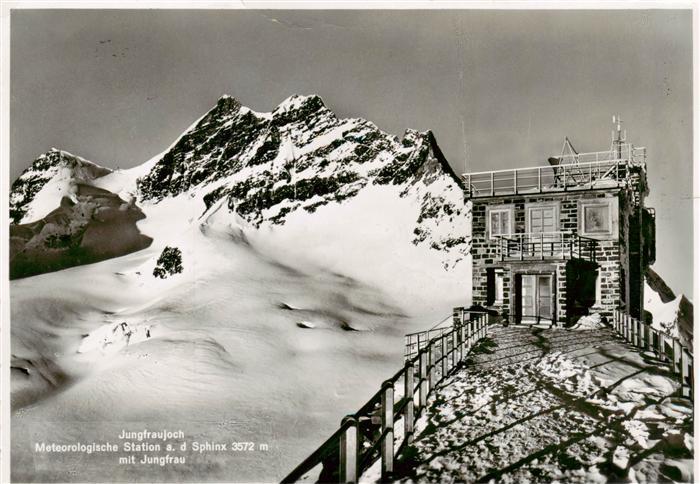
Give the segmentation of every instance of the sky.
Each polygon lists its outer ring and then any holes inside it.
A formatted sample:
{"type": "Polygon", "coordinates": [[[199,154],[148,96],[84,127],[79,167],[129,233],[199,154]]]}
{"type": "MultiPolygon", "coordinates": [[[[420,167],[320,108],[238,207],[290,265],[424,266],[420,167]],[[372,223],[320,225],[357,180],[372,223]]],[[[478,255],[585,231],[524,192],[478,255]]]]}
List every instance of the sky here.
{"type": "Polygon", "coordinates": [[[210,109],[222,94],[230,94],[255,111],[270,111],[290,94],[318,94],[339,117],[361,117],[400,137],[407,129],[432,130],[448,161],[458,172],[535,166],[560,153],[565,135],[579,152],[609,149],[612,114],[621,114],[630,143],[648,148],[648,171],[651,191],[646,204],[657,208],[657,271],[675,291],[692,295],[692,19],[690,10],[526,11],[448,10],[419,11],[83,10],[14,10],[11,15],[10,179],[14,179],[39,155],[54,146],[109,167],[127,168],[142,163],[166,148],[197,118],[210,109]]]}

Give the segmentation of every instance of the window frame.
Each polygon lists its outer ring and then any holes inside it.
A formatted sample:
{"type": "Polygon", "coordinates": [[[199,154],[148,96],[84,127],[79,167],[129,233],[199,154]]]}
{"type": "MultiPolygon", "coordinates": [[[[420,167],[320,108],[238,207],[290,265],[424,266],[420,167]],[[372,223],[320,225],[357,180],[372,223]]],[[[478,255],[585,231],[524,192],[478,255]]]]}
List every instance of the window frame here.
{"type": "MultiPolygon", "coordinates": [[[[531,219],[531,210],[534,209],[553,208],[554,212],[553,217],[554,217],[555,225],[553,233],[557,233],[561,230],[560,211],[560,205],[559,201],[550,201],[546,202],[525,203],[525,217],[526,233],[532,234],[531,219]]],[[[550,232],[544,232],[545,234],[550,232]]]]}
{"type": "Polygon", "coordinates": [[[487,239],[494,240],[498,237],[502,237],[511,235],[515,233],[515,227],[514,204],[505,204],[503,205],[499,205],[487,206],[485,219],[486,237],[487,239]],[[492,225],[491,215],[495,213],[507,213],[509,229],[508,233],[500,234],[493,234],[491,229],[492,225]]]}

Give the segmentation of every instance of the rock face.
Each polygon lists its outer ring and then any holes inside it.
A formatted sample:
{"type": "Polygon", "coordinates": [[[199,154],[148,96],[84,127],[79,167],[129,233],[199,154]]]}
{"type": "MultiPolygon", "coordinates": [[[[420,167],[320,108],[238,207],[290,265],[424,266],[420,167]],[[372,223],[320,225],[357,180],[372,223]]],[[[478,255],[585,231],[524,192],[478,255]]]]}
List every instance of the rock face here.
{"type": "MultiPolygon", "coordinates": [[[[141,201],[157,201],[192,190],[206,190],[204,201],[207,208],[222,200],[246,220],[259,227],[262,223],[283,224],[289,213],[302,209],[312,213],[321,206],[351,198],[368,185],[395,185],[406,186],[402,195],[429,185],[443,175],[449,176],[457,189],[459,181],[442,155],[432,133],[407,132],[402,140],[383,132],[370,122],[362,119],[339,119],[324,104],[318,96],[295,96],[284,101],[271,113],[255,113],[231,97],[223,96],[217,105],[176,143],[138,184],[141,201]]],[[[464,215],[463,201],[453,202],[438,194],[423,190],[423,207],[417,221],[415,242],[420,244],[430,237],[422,222],[442,214],[457,217],[464,215]]],[[[467,244],[466,237],[459,236],[429,241],[438,248],[467,244]]]]}
{"type": "Polygon", "coordinates": [[[645,309],[651,316],[653,326],[670,336],[677,338],[693,352],[693,303],[683,294],[677,295],[654,270],[648,268],[645,277],[645,309]]]}
{"type": "MultiPolygon", "coordinates": [[[[294,213],[314,214],[321,206],[345,203],[369,187],[393,187],[398,197],[417,201],[419,208],[410,231],[410,242],[429,251],[445,251],[444,268],[466,258],[469,250],[468,234],[464,227],[469,213],[458,179],[443,156],[432,133],[407,131],[402,139],[384,132],[368,121],[361,119],[339,119],[318,96],[293,95],[269,113],[256,113],[230,96],[223,96],[212,109],[180,137],[162,156],[143,165],[139,177],[114,192],[135,194],[140,207],[156,206],[167,200],[184,197],[196,204],[201,202],[200,215],[225,207],[253,228],[283,226],[294,213]]],[[[64,152],[52,150],[35,161],[11,187],[11,215],[13,222],[13,260],[15,277],[43,272],[28,261],[42,251],[50,251],[57,260],[65,257],[56,251],[65,251],[66,261],[45,265],[49,271],[95,258],[67,256],[78,247],[86,249],[96,223],[133,223],[143,216],[139,208],[104,190],[88,194],[88,186],[112,186],[107,183],[100,185],[100,178],[109,180],[110,170],[64,152]],[[126,216],[119,222],[101,222],[93,217],[109,210],[119,210],[126,216]]],[[[132,235],[118,249],[101,251],[105,257],[119,255],[122,250],[137,250],[147,242],[134,235],[135,225],[127,231],[132,235]]],[[[125,172],[113,172],[113,178],[125,172]]]]}
{"type": "Polygon", "coordinates": [[[71,197],[63,197],[58,208],[39,220],[25,224],[11,224],[10,229],[10,278],[15,279],[99,261],[127,254],[149,246],[152,239],[141,234],[136,227],[136,222],[144,217],[143,212],[132,203],[126,202],[111,192],[85,184],[76,184],[71,197]]]}

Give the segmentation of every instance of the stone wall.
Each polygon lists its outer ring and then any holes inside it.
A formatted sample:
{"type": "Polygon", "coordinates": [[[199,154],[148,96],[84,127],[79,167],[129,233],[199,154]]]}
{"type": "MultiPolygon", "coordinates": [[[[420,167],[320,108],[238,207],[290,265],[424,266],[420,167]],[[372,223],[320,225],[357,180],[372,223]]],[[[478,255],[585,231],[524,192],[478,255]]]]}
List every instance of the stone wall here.
{"type": "Polygon", "coordinates": [[[504,298],[502,304],[490,306],[500,310],[506,309],[513,316],[515,307],[515,272],[552,270],[555,277],[554,287],[557,319],[563,322],[567,316],[566,300],[567,294],[565,260],[547,260],[543,262],[527,261],[500,261],[498,242],[487,237],[487,207],[502,205],[513,205],[513,226],[516,233],[527,232],[526,204],[554,202],[558,204],[558,230],[564,232],[580,232],[582,223],[581,202],[608,200],[612,205],[612,233],[605,235],[590,235],[598,240],[596,260],[599,266],[601,298],[592,309],[608,316],[619,305],[622,284],[629,286],[630,281],[622,281],[621,269],[629,265],[628,251],[619,243],[625,239],[622,234],[629,233],[629,218],[625,207],[630,205],[630,196],[626,190],[618,188],[611,189],[481,198],[472,199],[472,220],[473,300],[474,304],[487,305],[487,268],[502,268],[504,272],[504,298]]]}

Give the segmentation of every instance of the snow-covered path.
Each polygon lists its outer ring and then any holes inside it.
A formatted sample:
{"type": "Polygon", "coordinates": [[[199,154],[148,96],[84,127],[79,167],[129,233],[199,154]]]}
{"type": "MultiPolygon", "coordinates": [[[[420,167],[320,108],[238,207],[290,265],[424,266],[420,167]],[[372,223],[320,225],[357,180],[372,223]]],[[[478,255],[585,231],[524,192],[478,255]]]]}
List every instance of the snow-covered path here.
{"type": "Polygon", "coordinates": [[[650,354],[641,354],[617,338],[610,329],[570,330],[518,326],[505,328],[499,326],[490,328],[488,337],[474,350],[465,366],[439,385],[428,404],[427,412],[419,423],[414,444],[404,452],[397,463],[396,479],[409,481],[474,482],[604,482],[608,481],[655,482],[670,480],[692,482],[692,406],[687,400],[671,397],[679,386],[650,354]]]}

